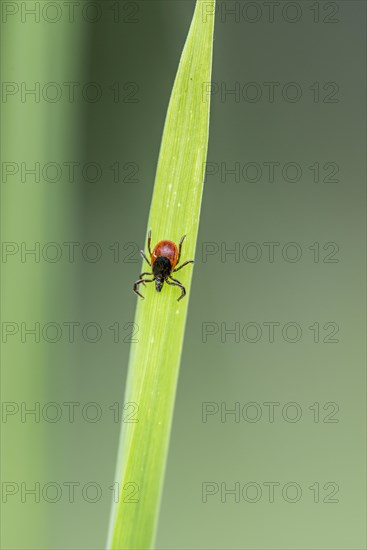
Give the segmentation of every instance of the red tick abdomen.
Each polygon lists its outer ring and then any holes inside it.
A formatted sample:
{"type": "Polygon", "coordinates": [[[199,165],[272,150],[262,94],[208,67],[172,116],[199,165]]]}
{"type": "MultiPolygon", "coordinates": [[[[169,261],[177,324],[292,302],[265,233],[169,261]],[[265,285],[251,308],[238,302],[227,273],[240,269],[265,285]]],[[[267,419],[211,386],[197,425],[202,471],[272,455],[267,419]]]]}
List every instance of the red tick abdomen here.
{"type": "Polygon", "coordinates": [[[152,252],[152,263],[154,263],[157,258],[162,256],[167,258],[171,261],[172,270],[176,266],[178,258],[178,250],[176,245],[174,242],[167,240],[163,240],[157,244],[152,252]]]}

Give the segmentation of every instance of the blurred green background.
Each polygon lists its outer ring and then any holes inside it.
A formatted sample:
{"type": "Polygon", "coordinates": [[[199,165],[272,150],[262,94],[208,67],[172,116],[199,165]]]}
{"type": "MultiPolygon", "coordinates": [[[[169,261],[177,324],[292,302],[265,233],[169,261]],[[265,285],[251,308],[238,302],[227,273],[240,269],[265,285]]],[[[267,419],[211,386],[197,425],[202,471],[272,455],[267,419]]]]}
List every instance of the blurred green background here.
{"type": "MultiPolygon", "coordinates": [[[[365,309],[364,283],[365,233],[365,3],[360,1],[302,2],[218,2],[215,33],[211,125],[208,165],[189,314],[157,541],[158,549],[365,549],[365,375],[364,371],[365,309]]],[[[2,455],[2,546],[11,549],[96,549],[105,548],[121,417],[127,420],[123,399],[130,340],[139,337],[139,327],[133,326],[136,297],[130,289],[140,270],[139,248],[144,246],[146,225],[165,114],[177,66],[193,12],[193,0],[129,2],[4,2],[2,6],[2,455]]],[[[153,233],[153,241],[171,237],[153,233]]]]}

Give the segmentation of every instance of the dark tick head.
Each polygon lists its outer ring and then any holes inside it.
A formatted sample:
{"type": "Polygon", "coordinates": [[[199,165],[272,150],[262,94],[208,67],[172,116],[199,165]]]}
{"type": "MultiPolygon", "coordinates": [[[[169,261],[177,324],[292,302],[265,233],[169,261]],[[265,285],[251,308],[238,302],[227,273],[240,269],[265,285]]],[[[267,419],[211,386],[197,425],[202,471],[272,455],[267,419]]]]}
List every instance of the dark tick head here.
{"type": "Polygon", "coordinates": [[[164,283],[164,279],[159,277],[155,279],[155,284],[156,290],[157,292],[161,292],[164,283]]]}

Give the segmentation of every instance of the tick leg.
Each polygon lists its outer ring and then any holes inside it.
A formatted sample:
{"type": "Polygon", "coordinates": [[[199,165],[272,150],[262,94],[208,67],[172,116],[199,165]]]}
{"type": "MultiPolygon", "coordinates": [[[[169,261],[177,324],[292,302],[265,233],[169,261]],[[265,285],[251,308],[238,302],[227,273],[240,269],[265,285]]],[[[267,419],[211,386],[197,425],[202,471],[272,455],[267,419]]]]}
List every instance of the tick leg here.
{"type": "Polygon", "coordinates": [[[187,235],[183,235],[179,243],[178,257],[177,264],[179,263],[181,255],[182,244],[186,236],[187,235]]]}
{"type": "Polygon", "coordinates": [[[146,261],[149,265],[150,267],[151,265],[151,264],[149,260],[147,258],[143,250],[140,250],[140,254],[142,257],[142,258],[146,260],[146,261]]]}
{"type": "Polygon", "coordinates": [[[186,295],[186,290],[184,286],[177,280],[170,276],[170,279],[175,282],[171,282],[167,279],[166,278],[166,283],[169,285],[173,286],[177,286],[182,289],[180,290],[182,291],[180,297],[176,300],[179,301],[186,295]]]}
{"type": "Polygon", "coordinates": [[[143,284],[141,283],[152,282],[156,279],[143,279],[139,278],[134,284],[133,289],[133,291],[143,299],[144,299],[144,297],[138,290],[138,285],[143,284]]]}
{"type": "Polygon", "coordinates": [[[181,269],[185,266],[191,263],[194,263],[194,260],[187,260],[189,261],[185,261],[180,267],[174,269],[173,272],[175,272],[181,269]]]}
{"type": "Polygon", "coordinates": [[[148,249],[150,256],[152,255],[151,250],[151,230],[149,230],[148,235],[148,249]]]}
{"type": "MultiPolygon", "coordinates": [[[[145,272],[140,274],[139,278],[140,280],[143,276],[147,275],[150,275],[151,277],[152,273],[148,272],[145,272]]],[[[145,283],[144,280],[142,284],[145,286],[145,283]]]]}

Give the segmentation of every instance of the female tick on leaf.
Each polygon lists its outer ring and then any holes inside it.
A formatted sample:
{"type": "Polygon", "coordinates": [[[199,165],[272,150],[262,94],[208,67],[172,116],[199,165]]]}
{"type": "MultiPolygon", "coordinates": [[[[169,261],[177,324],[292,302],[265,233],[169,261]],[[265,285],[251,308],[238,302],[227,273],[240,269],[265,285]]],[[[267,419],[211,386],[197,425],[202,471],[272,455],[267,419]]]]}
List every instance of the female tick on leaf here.
{"type": "Polygon", "coordinates": [[[194,263],[193,259],[186,261],[180,266],[176,267],[179,263],[181,255],[182,244],[186,236],[185,234],[181,239],[178,248],[174,242],[167,240],[160,241],[151,252],[151,231],[148,232],[148,249],[151,261],[145,256],[144,251],[140,251],[141,255],[151,267],[153,273],[147,272],[142,273],[139,278],[134,284],[133,290],[138,295],[144,299],[138,290],[138,285],[155,281],[156,292],[161,292],[164,283],[165,281],[168,285],[177,286],[181,289],[181,294],[177,301],[182,299],[186,294],[185,288],[179,281],[172,277],[172,273],[181,269],[189,263],[194,263]],[[143,279],[147,275],[153,275],[153,279],[143,279]]]}

